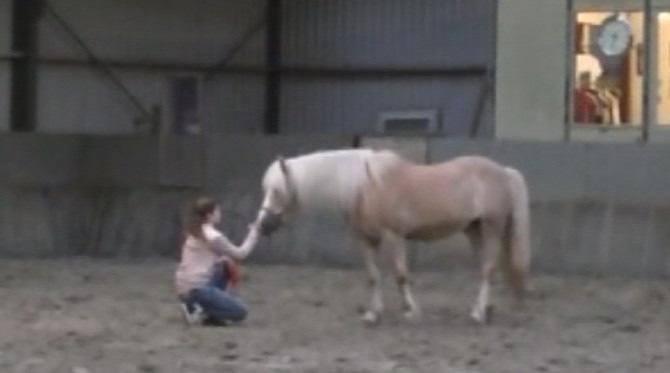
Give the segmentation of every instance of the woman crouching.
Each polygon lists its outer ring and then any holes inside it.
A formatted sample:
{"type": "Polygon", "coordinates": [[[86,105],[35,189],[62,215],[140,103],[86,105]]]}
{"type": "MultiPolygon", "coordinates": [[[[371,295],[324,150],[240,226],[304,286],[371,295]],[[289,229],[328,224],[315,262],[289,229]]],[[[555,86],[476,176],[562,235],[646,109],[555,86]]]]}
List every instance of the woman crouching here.
{"type": "Polygon", "coordinates": [[[175,275],[176,287],[185,319],[190,324],[224,325],[231,321],[239,322],[245,319],[249,308],[239,299],[231,294],[231,287],[235,286],[239,278],[237,263],[247,257],[256,245],[259,235],[256,225],[250,224],[246,239],[240,246],[236,246],[215,227],[221,220],[221,208],[213,199],[203,197],[197,200],[191,208],[191,216],[186,231],[186,236],[181,253],[181,260],[175,275]]]}

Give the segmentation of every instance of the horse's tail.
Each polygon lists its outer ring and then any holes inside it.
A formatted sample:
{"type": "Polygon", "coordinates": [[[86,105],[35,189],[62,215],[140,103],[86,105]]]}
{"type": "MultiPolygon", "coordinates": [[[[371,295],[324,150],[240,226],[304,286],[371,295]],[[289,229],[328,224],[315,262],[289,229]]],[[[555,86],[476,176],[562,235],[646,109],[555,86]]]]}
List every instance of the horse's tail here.
{"type": "Polygon", "coordinates": [[[528,190],[524,176],[518,170],[511,168],[506,168],[506,172],[509,177],[513,208],[510,216],[510,220],[507,226],[507,235],[503,258],[503,265],[507,279],[515,292],[516,296],[521,299],[526,289],[525,284],[531,261],[530,234],[530,218],[528,190]]]}

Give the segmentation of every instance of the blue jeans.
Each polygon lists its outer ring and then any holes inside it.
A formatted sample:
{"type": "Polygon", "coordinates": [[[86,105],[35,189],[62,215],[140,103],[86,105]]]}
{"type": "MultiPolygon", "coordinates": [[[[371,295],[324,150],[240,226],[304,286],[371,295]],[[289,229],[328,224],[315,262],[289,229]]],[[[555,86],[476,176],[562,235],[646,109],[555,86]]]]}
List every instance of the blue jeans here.
{"type": "Polygon", "coordinates": [[[246,318],[248,311],[248,307],[238,299],[225,291],[227,284],[227,277],[225,271],[225,267],[221,264],[217,264],[213,273],[210,283],[203,287],[191,290],[184,301],[189,309],[193,309],[196,303],[202,308],[206,316],[214,321],[224,322],[229,321],[241,321],[246,318]]]}

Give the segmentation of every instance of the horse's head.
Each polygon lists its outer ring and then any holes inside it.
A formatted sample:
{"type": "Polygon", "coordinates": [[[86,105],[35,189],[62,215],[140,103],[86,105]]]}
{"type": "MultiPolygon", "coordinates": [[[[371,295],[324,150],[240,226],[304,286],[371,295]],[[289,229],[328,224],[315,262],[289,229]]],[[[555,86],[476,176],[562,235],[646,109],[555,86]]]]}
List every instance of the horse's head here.
{"type": "Polygon", "coordinates": [[[287,162],[281,155],[267,170],[263,180],[263,188],[264,198],[257,219],[262,235],[270,235],[275,231],[293,214],[297,207],[297,192],[292,173],[288,166],[287,162]]]}

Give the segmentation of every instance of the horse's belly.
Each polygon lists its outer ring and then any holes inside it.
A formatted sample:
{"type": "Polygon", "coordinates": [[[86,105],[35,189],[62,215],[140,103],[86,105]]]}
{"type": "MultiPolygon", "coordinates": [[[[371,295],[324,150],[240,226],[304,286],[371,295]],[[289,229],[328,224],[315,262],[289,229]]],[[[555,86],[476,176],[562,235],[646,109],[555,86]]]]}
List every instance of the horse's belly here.
{"type": "Polygon", "coordinates": [[[441,239],[461,231],[466,228],[463,224],[443,223],[444,224],[424,225],[426,226],[415,227],[407,232],[405,236],[407,239],[424,241],[428,241],[441,239]]]}

